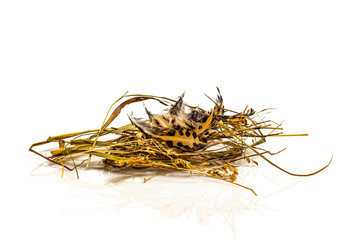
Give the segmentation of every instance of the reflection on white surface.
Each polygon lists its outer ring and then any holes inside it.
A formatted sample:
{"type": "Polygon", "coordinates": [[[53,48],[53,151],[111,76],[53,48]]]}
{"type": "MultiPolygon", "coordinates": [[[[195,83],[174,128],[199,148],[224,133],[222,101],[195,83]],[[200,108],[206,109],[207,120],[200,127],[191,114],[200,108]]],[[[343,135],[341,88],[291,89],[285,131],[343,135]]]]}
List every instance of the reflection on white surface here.
{"type": "MultiPolygon", "coordinates": [[[[261,212],[269,210],[265,205],[261,205],[261,201],[265,196],[264,192],[257,197],[247,190],[220,180],[199,176],[185,172],[177,172],[154,169],[130,169],[118,171],[110,171],[94,166],[94,168],[79,170],[80,179],[77,180],[75,172],[65,172],[64,179],[68,186],[66,192],[68,197],[77,199],[86,204],[66,204],[62,209],[62,214],[75,214],[79,212],[111,210],[109,211],[120,211],[126,209],[149,208],[155,217],[173,219],[178,217],[195,218],[198,223],[208,225],[212,220],[220,218],[235,232],[235,217],[252,209],[261,212]],[[145,183],[144,180],[157,173],[155,177],[145,183]]],[[[278,187],[277,180],[265,178],[260,171],[262,167],[240,167],[238,182],[250,187],[254,186],[254,191],[262,183],[268,186],[274,185],[278,187]]],[[[58,166],[40,166],[33,171],[32,176],[46,176],[52,179],[59,178],[60,170],[58,166]],[[40,173],[45,170],[48,173],[40,173]]],[[[273,194],[278,190],[269,190],[266,194],[273,194]]]]}

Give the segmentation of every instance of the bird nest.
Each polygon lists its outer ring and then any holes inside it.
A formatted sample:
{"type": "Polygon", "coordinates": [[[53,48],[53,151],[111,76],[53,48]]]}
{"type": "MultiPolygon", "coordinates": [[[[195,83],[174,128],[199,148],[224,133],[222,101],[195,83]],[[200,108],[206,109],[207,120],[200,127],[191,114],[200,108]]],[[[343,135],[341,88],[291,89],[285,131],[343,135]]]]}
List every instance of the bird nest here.
{"type": "Polygon", "coordinates": [[[246,107],[243,111],[238,112],[223,108],[223,99],[218,88],[218,95],[213,108],[207,111],[197,106],[189,106],[183,102],[184,94],[176,100],[164,97],[145,95],[133,95],[125,94],[112,104],[100,129],[90,130],[49,137],[46,141],[35,143],[31,146],[30,150],[51,162],[62,166],[62,176],[65,170],[75,170],[78,176],[78,169],[89,166],[93,155],[101,158],[100,164],[105,167],[142,169],[147,167],[177,171],[190,172],[213,178],[219,179],[239,186],[249,190],[256,194],[252,189],[236,182],[238,174],[239,162],[244,161],[258,165],[254,158],[259,157],[284,172],[296,176],[308,176],[318,173],[327,167],[330,163],[318,171],[307,174],[296,174],[289,172],[270,161],[267,156],[279,153],[272,153],[262,147],[268,137],[291,136],[303,136],[308,134],[298,134],[286,135],[282,133],[281,124],[277,124],[262,117],[262,113],[267,110],[257,111],[246,107]],[[108,127],[118,117],[124,107],[142,101],[153,100],[164,106],[166,110],[159,114],[153,114],[144,106],[148,119],[140,119],[129,115],[130,124],[119,127],[108,127]],[[33,149],[37,146],[56,142],[58,147],[50,152],[51,156],[47,157],[42,153],[33,149]],[[111,109],[118,104],[111,114],[111,109]]]}

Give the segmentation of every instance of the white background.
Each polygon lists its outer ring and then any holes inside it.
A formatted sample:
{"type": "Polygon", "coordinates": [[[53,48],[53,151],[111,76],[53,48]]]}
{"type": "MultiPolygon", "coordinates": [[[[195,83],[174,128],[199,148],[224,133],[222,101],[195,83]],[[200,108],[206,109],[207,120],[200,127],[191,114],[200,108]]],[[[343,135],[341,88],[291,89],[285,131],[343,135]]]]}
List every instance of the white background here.
{"type": "MultiPolygon", "coordinates": [[[[155,1],[5,1],[0,2],[1,155],[1,238],[74,239],[211,239],[327,239],[331,238],[359,239],[358,221],[359,215],[359,103],[358,89],[360,58],[360,9],[358,1],[155,1]],[[212,105],[203,93],[216,97],[216,86],[220,87],[227,108],[241,111],[247,104],[259,110],[270,107],[278,108],[267,117],[279,122],[284,120],[285,133],[309,133],[309,137],[270,139],[268,146],[275,150],[287,147],[286,151],[271,159],[280,165],[296,172],[310,172],[320,168],[334,155],[334,160],[328,169],[322,173],[304,180],[286,175],[264,163],[258,168],[245,169],[241,181],[259,193],[257,199],[247,192],[226,183],[198,177],[182,177],[160,176],[144,184],[137,178],[121,179],[121,175],[110,175],[105,172],[80,171],[80,181],[70,171],[60,178],[61,168],[47,166],[43,159],[28,152],[29,145],[53,135],[98,128],[112,102],[128,90],[132,93],[152,94],[176,98],[186,89],[186,102],[209,109],[212,105]]],[[[113,127],[128,123],[124,117],[114,122],[113,127]]],[[[124,109],[125,113],[130,113],[133,109],[124,109]]]]}

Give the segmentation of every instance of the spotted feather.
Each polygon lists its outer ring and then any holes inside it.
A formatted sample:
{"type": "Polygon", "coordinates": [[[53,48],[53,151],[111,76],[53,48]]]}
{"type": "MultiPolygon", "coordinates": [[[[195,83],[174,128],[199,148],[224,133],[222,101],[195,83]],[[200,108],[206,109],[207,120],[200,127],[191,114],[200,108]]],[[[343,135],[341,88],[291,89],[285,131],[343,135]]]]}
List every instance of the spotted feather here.
{"type": "Polygon", "coordinates": [[[179,98],[168,110],[168,111],[162,114],[153,115],[148,110],[144,104],[144,107],[150,121],[145,121],[133,118],[129,116],[131,122],[148,138],[154,138],[158,140],[168,147],[180,149],[184,151],[189,151],[198,150],[206,146],[209,137],[216,133],[213,129],[219,120],[230,120],[230,118],[236,119],[244,116],[244,115],[224,117],[224,111],[223,100],[218,88],[218,94],[215,106],[211,111],[207,111],[197,108],[191,108],[191,110],[188,114],[185,110],[185,105],[183,100],[184,94],[182,94],[179,98]]]}

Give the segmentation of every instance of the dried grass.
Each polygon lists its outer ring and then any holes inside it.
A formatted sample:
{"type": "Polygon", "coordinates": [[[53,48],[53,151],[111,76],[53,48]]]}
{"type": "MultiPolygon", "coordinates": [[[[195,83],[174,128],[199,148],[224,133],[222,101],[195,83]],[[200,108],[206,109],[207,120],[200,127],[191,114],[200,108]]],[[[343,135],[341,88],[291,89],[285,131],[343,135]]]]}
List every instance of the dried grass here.
{"type": "MultiPolygon", "coordinates": [[[[177,171],[186,171],[222,180],[242,187],[251,191],[256,194],[251,188],[236,183],[238,172],[238,165],[240,160],[245,160],[249,163],[258,164],[253,158],[259,157],[268,162],[273,166],[291,175],[298,176],[308,176],[318,173],[327,167],[330,163],[318,171],[308,174],[296,174],[286,171],[269,160],[265,155],[274,154],[260,147],[269,137],[292,136],[304,136],[308,134],[296,134],[288,135],[282,134],[281,124],[275,124],[271,121],[264,119],[261,114],[268,110],[259,111],[250,116],[227,109],[224,111],[234,113],[241,117],[217,121],[213,127],[214,133],[209,138],[205,147],[195,151],[185,151],[175,148],[170,148],[157,139],[146,136],[136,127],[131,124],[116,128],[109,126],[119,115],[124,107],[134,103],[150,100],[154,100],[165,106],[172,106],[176,100],[163,97],[144,95],[129,95],[125,93],[122,97],[115,101],[111,106],[100,129],[77,132],[50,137],[45,141],[35,143],[31,146],[30,150],[51,162],[62,166],[62,176],[65,170],[75,170],[78,175],[78,169],[88,166],[92,160],[90,156],[96,156],[102,159],[101,163],[103,167],[128,168],[145,168],[149,167],[177,171]],[[55,142],[59,147],[51,151],[51,156],[47,157],[33,148],[55,142]],[[110,114],[111,109],[119,102],[121,103],[110,114]]],[[[189,110],[199,108],[186,105],[189,110]]],[[[151,180],[156,174],[145,181],[151,180]]]]}

